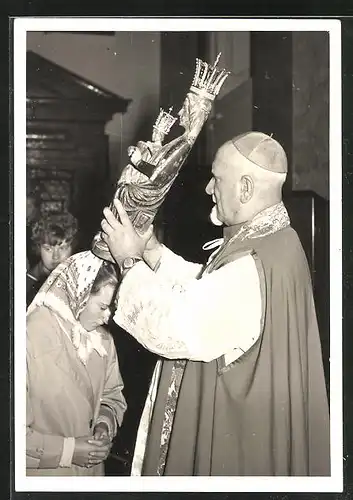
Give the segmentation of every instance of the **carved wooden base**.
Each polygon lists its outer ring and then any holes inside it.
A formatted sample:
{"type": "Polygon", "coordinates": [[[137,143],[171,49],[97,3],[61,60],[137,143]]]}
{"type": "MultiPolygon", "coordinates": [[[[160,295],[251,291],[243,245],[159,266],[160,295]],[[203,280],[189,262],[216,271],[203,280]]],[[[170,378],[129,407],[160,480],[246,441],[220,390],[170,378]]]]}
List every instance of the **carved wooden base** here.
{"type": "Polygon", "coordinates": [[[115,262],[112,256],[106,243],[102,240],[101,235],[101,233],[98,233],[95,237],[92,244],[92,252],[98,257],[104,260],[111,262],[115,265],[115,262]]]}

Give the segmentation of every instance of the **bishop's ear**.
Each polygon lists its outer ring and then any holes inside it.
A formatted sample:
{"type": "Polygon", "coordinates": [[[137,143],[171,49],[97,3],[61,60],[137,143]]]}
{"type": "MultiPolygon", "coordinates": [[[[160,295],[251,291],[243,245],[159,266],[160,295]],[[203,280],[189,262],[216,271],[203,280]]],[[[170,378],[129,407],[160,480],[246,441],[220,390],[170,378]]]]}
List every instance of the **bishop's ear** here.
{"type": "Polygon", "coordinates": [[[254,184],[253,180],[250,176],[246,175],[243,175],[241,179],[241,185],[240,202],[244,204],[250,201],[253,195],[254,191],[254,184]]]}

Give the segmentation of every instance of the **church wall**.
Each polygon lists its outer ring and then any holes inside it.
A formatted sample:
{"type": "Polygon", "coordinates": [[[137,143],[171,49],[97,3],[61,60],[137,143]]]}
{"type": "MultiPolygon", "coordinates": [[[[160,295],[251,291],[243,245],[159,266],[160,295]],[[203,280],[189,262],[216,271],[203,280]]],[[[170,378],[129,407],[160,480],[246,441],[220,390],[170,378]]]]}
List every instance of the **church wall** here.
{"type": "Polygon", "coordinates": [[[160,34],[156,32],[116,32],[113,36],[51,32],[28,32],[27,39],[27,48],[106,89],[123,97],[133,99],[125,115],[116,114],[106,126],[106,132],[109,136],[111,177],[113,181],[125,165],[127,159],[126,148],[137,140],[149,138],[152,126],[159,109],[160,83],[160,34]]]}

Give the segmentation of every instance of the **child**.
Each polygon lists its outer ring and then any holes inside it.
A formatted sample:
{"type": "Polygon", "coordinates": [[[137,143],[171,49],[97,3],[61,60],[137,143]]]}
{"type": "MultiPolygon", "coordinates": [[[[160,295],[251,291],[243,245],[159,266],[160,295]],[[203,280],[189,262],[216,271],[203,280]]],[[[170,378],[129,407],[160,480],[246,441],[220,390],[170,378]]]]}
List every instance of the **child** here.
{"type": "Polygon", "coordinates": [[[40,259],[27,273],[26,293],[27,297],[27,306],[30,304],[41,286],[52,271],[62,262],[67,258],[73,254],[78,227],[77,220],[68,212],[66,213],[54,213],[44,216],[39,220],[33,224],[31,238],[34,252],[40,259]]]}

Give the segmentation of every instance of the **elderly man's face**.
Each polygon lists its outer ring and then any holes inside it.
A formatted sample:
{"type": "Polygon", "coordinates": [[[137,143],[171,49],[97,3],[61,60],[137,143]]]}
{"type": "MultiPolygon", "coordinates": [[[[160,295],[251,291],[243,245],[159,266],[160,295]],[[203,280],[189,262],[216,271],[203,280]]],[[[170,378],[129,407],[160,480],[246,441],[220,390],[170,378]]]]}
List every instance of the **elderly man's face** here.
{"type": "Polygon", "coordinates": [[[211,215],[211,221],[217,225],[223,224],[230,225],[237,223],[236,216],[239,210],[240,206],[241,173],[237,169],[235,165],[235,151],[233,145],[226,144],[217,151],[212,167],[212,177],[206,187],[206,193],[210,195],[215,205],[211,215]]]}

